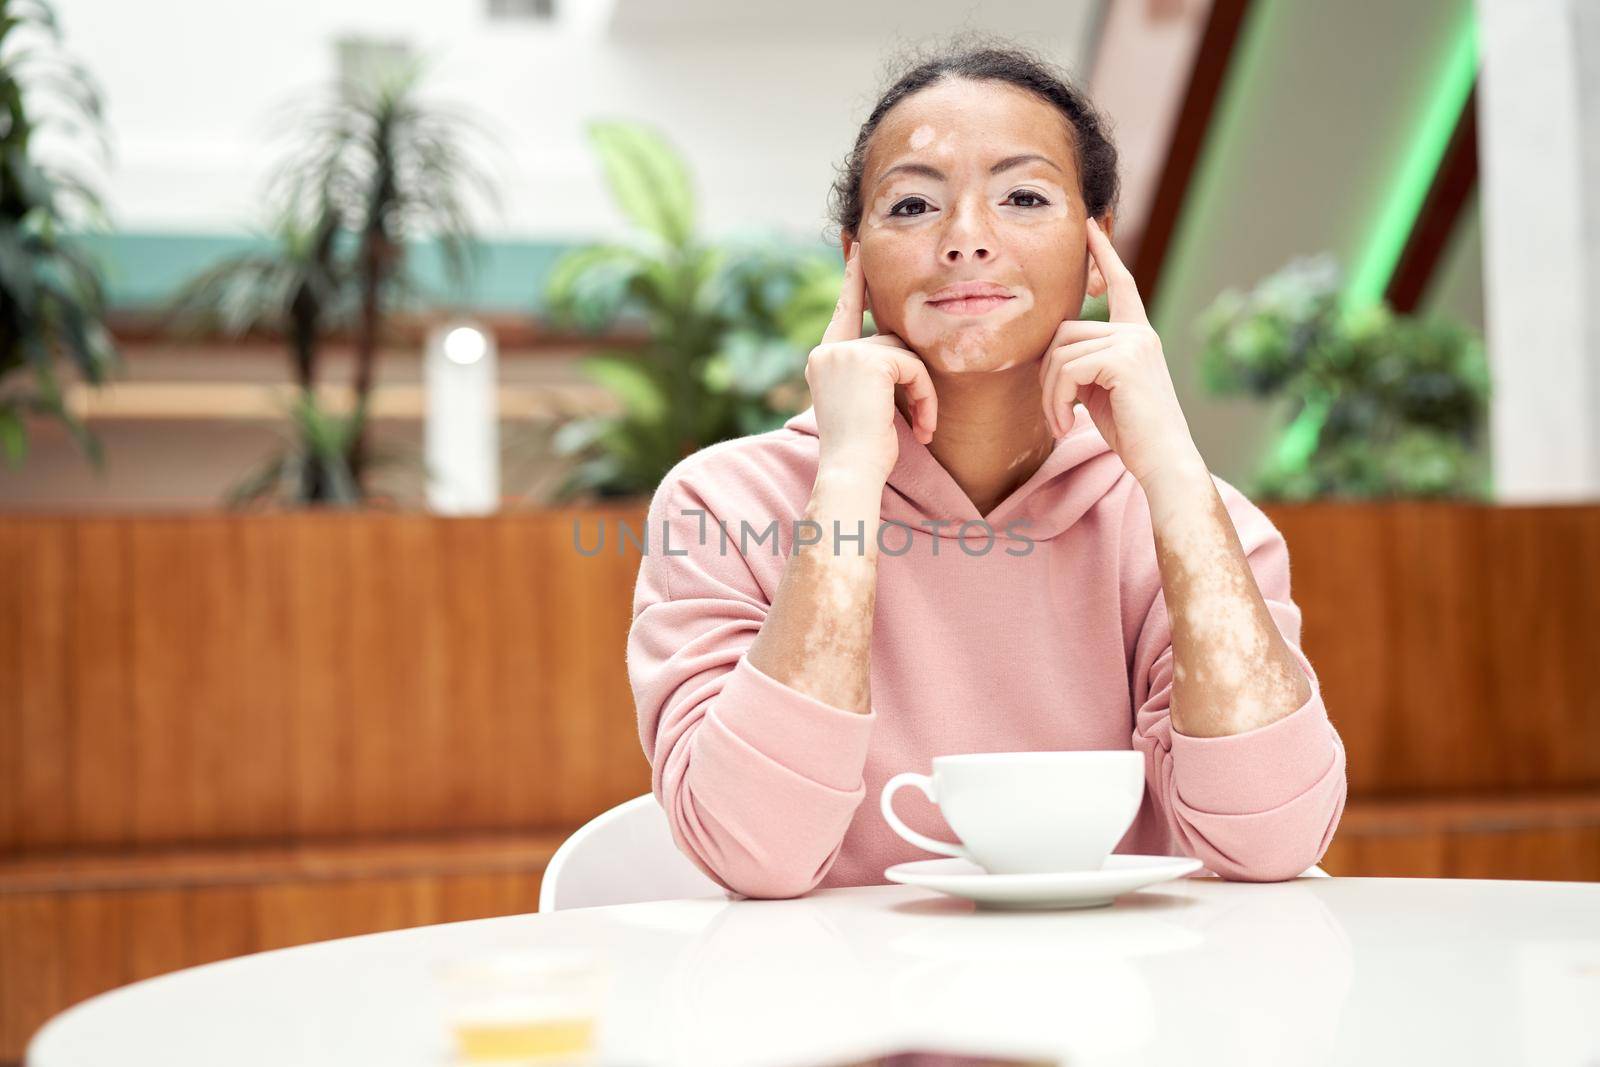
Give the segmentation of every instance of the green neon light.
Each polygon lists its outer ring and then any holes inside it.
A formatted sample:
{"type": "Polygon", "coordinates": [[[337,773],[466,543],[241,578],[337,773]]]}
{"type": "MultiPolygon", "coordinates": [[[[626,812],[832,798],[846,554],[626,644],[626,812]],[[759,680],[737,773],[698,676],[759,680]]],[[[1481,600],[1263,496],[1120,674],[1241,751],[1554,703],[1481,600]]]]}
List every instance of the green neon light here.
{"type": "Polygon", "coordinates": [[[1321,431],[1331,407],[1331,399],[1321,394],[1308,397],[1301,410],[1280,436],[1272,454],[1271,463],[1279,471],[1296,471],[1304,469],[1318,446],[1321,431]]]}
{"type": "MultiPolygon", "coordinates": [[[[1471,4],[1462,0],[1462,19],[1435,82],[1407,154],[1389,188],[1382,210],[1341,296],[1342,306],[1351,307],[1381,299],[1415,223],[1475,78],[1478,61],[1477,25],[1471,4]]],[[[1275,43],[1283,39],[1282,20],[1287,7],[1262,0],[1250,5],[1217,104],[1217,110],[1188,192],[1166,267],[1170,277],[1186,278],[1199,268],[1201,218],[1196,206],[1217,203],[1229,150],[1238,142],[1252,93],[1257,92],[1275,43]]],[[[1315,450],[1333,398],[1313,394],[1281,436],[1271,458],[1281,469],[1302,469],[1315,450]]],[[[1175,309],[1174,287],[1160,288],[1151,319],[1162,332],[1179,328],[1168,320],[1175,309]]]]}
{"type": "MultiPolygon", "coordinates": [[[[1389,190],[1387,200],[1341,295],[1341,304],[1346,310],[1381,302],[1416,224],[1476,78],[1479,58],[1476,17],[1468,6],[1405,159],[1389,190]]],[[[1308,397],[1302,409],[1280,437],[1270,459],[1279,472],[1303,470],[1315,452],[1332,402],[1332,397],[1319,393],[1308,397]]]]}
{"type": "Polygon", "coordinates": [[[1445,60],[1445,64],[1397,175],[1390,185],[1387,200],[1342,295],[1347,308],[1381,301],[1418,218],[1475,81],[1478,64],[1477,22],[1469,7],[1445,60]]]}

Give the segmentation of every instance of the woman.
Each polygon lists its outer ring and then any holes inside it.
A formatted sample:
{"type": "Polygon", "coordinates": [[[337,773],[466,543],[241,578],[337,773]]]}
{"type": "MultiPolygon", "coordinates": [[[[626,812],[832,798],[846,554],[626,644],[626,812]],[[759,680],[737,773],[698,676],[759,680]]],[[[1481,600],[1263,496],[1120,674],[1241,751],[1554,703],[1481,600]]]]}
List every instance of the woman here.
{"type": "MultiPolygon", "coordinates": [[[[747,897],[793,897],[819,887],[882,884],[886,866],[928,857],[885,824],[876,801],[886,779],[946,753],[1135,748],[1146,756],[1146,800],[1116,852],[1193,855],[1225,879],[1290,879],[1322,858],[1345,804],[1345,754],[1302,650],[1283,537],[1236,488],[1210,475],[1191,436],[1133,279],[1112,248],[1116,154],[1092,105],[1042,63],[1017,49],[950,52],[912,68],[889,89],[863,126],[834,193],[847,271],[834,318],[805,369],[814,404],[775,431],[716,444],[679,462],[653,496],[628,645],[628,665],[654,788],[681,850],[724,888],[747,897]],[[1109,297],[1111,322],[1076,320],[1085,292],[1109,297]],[[863,310],[871,310],[879,333],[862,338],[863,310]]],[[[953,836],[932,803],[908,790],[897,809],[912,828],[948,840],[953,836]]]]}

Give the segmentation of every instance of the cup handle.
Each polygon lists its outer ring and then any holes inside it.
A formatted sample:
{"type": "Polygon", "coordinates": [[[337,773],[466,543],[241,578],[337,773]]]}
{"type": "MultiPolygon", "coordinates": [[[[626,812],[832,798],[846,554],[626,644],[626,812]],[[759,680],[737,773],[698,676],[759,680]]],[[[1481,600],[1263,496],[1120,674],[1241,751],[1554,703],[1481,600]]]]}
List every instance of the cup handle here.
{"type": "Polygon", "coordinates": [[[893,810],[892,799],[897,789],[906,785],[914,785],[932,802],[937,804],[932,779],[928,776],[913,772],[904,772],[894,776],[886,783],[881,795],[881,808],[884,817],[894,831],[907,841],[927,851],[962,859],[975,864],[977,862],[965,848],[957,844],[939,841],[919,833],[906,826],[893,810]]]}

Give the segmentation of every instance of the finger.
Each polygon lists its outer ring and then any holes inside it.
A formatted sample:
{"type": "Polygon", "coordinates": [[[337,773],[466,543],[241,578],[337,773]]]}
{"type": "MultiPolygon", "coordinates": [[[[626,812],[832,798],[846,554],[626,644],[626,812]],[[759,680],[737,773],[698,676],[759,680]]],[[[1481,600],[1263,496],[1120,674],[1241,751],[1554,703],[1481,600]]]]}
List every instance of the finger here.
{"type": "Polygon", "coordinates": [[[1064,409],[1061,402],[1063,377],[1061,373],[1062,360],[1053,349],[1046,357],[1047,368],[1045,372],[1042,390],[1042,406],[1054,437],[1062,437],[1069,427],[1070,420],[1063,413],[1070,413],[1071,404],[1076,400],[1076,392],[1069,385],[1066,390],[1066,402],[1064,409]]]}
{"type": "Polygon", "coordinates": [[[1111,337],[1093,339],[1059,347],[1052,352],[1049,358],[1054,373],[1049,374],[1043,401],[1048,416],[1053,422],[1056,435],[1062,436],[1069,432],[1075,420],[1073,409],[1079,398],[1078,384],[1065,371],[1072,363],[1094,353],[1113,347],[1118,339],[1111,337]]]}
{"type": "Polygon", "coordinates": [[[1114,387],[1114,371],[1119,366],[1111,353],[1096,353],[1072,360],[1062,362],[1062,375],[1078,388],[1096,384],[1108,390],[1114,387]]]}
{"type": "Polygon", "coordinates": [[[913,410],[915,432],[924,445],[931,441],[937,423],[937,397],[930,377],[924,364],[914,356],[906,352],[891,350],[886,353],[891,368],[895,376],[895,384],[904,385],[913,410]]]}
{"type": "Polygon", "coordinates": [[[1045,364],[1040,370],[1041,394],[1046,419],[1050,419],[1051,432],[1058,437],[1072,429],[1072,405],[1077,402],[1077,390],[1070,390],[1070,396],[1064,404],[1058,392],[1061,388],[1061,368],[1076,358],[1117,345],[1115,334],[1109,338],[1095,338],[1054,347],[1045,356],[1045,364]]]}
{"type": "Polygon", "coordinates": [[[1091,353],[1104,350],[1113,347],[1119,342],[1115,336],[1109,337],[1093,338],[1059,346],[1053,350],[1052,354],[1058,363],[1067,363],[1091,353]]]}
{"type": "Polygon", "coordinates": [[[863,326],[864,310],[864,284],[860,263],[860,242],[853,243],[850,254],[846,262],[841,291],[833,316],[823,335],[822,342],[827,343],[860,338],[863,326]]]}
{"type": "Polygon", "coordinates": [[[1092,216],[1087,223],[1089,250],[1107,283],[1108,313],[1111,322],[1149,323],[1135,280],[1116,252],[1111,242],[1092,216]]]}
{"type": "Polygon", "coordinates": [[[1042,394],[1042,403],[1054,437],[1062,437],[1069,431],[1073,421],[1072,406],[1077,402],[1077,391],[1075,386],[1063,372],[1064,362],[1053,355],[1050,361],[1052,365],[1042,394]]]}
{"type": "Polygon", "coordinates": [[[1057,393],[1051,409],[1057,426],[1057,438],[1064,437],[1070,433],[1075,423],[1075,405],[1077,401],[1076,389],[1071,387],[1070,382],[1063,376],[1057,380],[1057,393]]]}
{"type": "Polygon", "coordinates": [[[1054,358],[1053,349],[1047,351],[1041,363],[1041,405],[1052,436],[1059,437],[1059,426],[1054,415],[1053,390],[1056,379],[1059,374],[1060,361],[1054,358]]]}
{"type": "Polygon", "coordinates": [[[861,343],[889,346],[909,351],[909,347],[898,336],[888,333],[880,333],[860,338],[861,343]]]}
{"type": "Polygon", "coordinates": [[[1072,408],[1078,401],[1078,390],[1066,375],[1061,373],[1061,360],[1054,360],[1054,373],[1050,377],[1050,388],[1045,394],[1045,416],[1050,420],[1051,436],[1061,438],[1071,433],[1075,418],[1072,408]]]}
{"type": "Polygon", "coordinates": [[[1096,338],[1113,336],[1128,329],[1131,324],[1118,322],[1113,323],[1096,320],[1083,320],[1070,319],[1060,322],[1049,344],[1050,349],[1066,344],[1096,338]]]}

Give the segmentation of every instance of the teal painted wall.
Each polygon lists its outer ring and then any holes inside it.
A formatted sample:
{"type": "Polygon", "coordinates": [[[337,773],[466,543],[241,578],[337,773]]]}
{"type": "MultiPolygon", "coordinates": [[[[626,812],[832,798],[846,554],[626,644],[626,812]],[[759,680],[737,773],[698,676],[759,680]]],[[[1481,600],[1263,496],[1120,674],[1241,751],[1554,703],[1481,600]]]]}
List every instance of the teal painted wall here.
{"type": "MultiPolygon", "coordinates": [[[[146,308],[158,305],[189,278],[226,257],[270,246],[269,238],[246,235],[117,231],[109,233],[81,235],[81,241],[102,266],[110,303],[116,308],[146,308]]],[[[466,305],[479,310],[503,312],[536,311],[542,307],[541,295],[553,264],[575,244],[509,240],[483,242],[482,266],[466,305]]],[[[449,298],[437,249],[429,244],[415,249],[413,267],[420,284],[439,296],[440,305],[458,306],[449,298]]]]}

